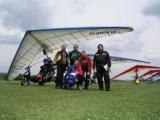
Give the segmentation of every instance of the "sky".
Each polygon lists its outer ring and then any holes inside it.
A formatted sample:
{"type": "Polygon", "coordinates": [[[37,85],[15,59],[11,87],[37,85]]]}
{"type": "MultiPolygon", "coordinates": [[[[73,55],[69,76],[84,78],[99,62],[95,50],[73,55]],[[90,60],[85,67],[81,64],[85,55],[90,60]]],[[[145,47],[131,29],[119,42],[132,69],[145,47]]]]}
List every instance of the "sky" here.
{"type": "Polygon", "coordinates": [[[105,26],[123,26],[135,28],[133,32],[123,34],[109,37],[101,40],[97,40],[86,42],[84,41],[79,44],[80,49],[87,49],[88,53],[92,53],[96,52],[97,44],[102,43],[105,49],[109,52],[111,56],[118,56],[132,58],[151,62],[151,64],[155,65],[160,66],[160,53],[159,55],[160,47],[159,48],[160,40],[159,42],[160,34],[160,0],[0,0],[0,72],[7,72],[20,43],[24,35],[27,30],[37,29],[60,28],[72,27],[105,26]]]}

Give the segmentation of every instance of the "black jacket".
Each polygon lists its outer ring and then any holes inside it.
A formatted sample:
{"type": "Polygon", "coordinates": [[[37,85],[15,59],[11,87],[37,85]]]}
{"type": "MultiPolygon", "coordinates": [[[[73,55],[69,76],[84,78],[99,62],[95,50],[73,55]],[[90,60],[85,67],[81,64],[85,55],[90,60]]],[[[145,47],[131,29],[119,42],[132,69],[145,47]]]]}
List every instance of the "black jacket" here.
{"type": "Polygon", "coordinates": [[[96,53],[94,57],[93,64],[93,68],[96,68],[94,67],[99,68],[100,68],[107,64],[110,69],[111,65],[111,62],[109,53],[106,51],[100,51],[102,52],[99,51],[97,52],[96,53]]]}

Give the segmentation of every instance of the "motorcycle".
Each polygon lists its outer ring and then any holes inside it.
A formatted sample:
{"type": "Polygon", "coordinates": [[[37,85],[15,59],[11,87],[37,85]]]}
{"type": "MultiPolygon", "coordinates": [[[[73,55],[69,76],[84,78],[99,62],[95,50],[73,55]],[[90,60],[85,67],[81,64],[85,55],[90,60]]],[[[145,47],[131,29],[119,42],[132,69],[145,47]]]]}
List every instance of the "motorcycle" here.
{"type": "Polygon", "coordinates": [[[41,87],[42,86],[47,82],[49,82],[53,80],[55,74],[56,68],[56,64],[54,64],[54,63],[50,61],[40,67],[40,71],[39,72],[37,75],[31,75],[30,66],[26,67],[25,71],[26,70],[23,75],[23,80],[22,78],[21,85],[23,86],[27,86],[31,83],[30,82],[38,83],[41,87]]]}

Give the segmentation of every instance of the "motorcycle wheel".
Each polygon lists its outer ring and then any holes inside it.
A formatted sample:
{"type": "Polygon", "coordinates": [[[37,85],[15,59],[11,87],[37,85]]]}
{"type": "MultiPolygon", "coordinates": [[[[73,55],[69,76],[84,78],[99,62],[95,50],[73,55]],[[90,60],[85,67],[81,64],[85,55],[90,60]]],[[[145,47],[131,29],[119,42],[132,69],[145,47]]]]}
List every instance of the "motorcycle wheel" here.
{"type": "Polygon", "coordinates": [[[21,85],[24,86],[28,86],[29,85],[29,81],[26,79],[24,79],[21,81],[21,85]]]}

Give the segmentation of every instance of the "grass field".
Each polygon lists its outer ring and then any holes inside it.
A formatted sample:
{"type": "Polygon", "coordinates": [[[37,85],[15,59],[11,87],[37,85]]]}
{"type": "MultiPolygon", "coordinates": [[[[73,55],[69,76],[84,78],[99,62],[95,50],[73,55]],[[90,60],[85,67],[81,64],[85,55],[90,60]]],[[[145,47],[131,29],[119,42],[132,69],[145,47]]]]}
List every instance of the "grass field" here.
{"type": "Polygon", "coordinates": [[[112,91],[108,92],[106,91],[101,91],[97,90],[97,86],[90,86],[89,90],[77,91],[76,89],[70,90],[54,89],[52,82],[44,86],[31,85],[27,87],[22,87],[19,82],[8,82],[0,79],[0,120],[160,120],[160,84],[144,85],[135,85],[131,83],[127,82],[112,82],[112,91]]]}

